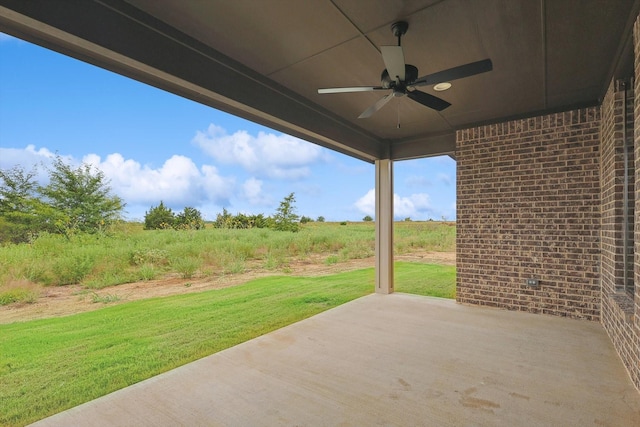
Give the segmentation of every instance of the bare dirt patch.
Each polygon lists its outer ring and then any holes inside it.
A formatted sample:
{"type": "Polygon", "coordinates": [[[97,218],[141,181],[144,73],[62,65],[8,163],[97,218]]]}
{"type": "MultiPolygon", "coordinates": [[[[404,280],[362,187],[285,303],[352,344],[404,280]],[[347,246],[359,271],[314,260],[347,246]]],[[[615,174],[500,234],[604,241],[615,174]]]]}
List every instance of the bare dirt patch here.
{"type": "MultiPolygon", "coordinates": [[[[244,273],[185,279],[176,276],[167,276],[160,280],[154,280],[124,284],[93,291],[78,285],[42,288],[39,298],[33,303],[14,304],[0,307],[0,324],[69,315],[99,309],[105,307],[104,303],[94,301],[105,300],[112,300],[109,305],[151,298],[190,293],[235,286],[256,278],[278,275],[309,276],[319,276],[360,269],[374,266],[375,258],[356,259],[329,265],[324,263],[325,256],[316,256],[301,260],[292,260],[286,268],[275,270],[264,269],[259,263],[248,264],[244,273]]],[[[441,252],[422,252],[394,256],[396,260],[448,265],[455,265],[455,253],[441,252]]]]}

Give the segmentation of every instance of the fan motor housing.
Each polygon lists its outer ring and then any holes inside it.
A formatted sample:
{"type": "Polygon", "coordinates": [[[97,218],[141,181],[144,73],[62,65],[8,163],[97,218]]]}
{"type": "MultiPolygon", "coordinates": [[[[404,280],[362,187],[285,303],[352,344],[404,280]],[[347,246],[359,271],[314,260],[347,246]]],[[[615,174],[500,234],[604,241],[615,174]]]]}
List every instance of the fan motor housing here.
{"type": "MultiPolygon", "coordinates": [[[[405,64],[405,79],[402,83],[407,85],[415,81],[418,77],[418,71],[417,67],[409,64],[405,64]]],[[[381,75],[381,86],[385,88],[392,88],[396,86],[396,81],[390,78],[388,71],[384,69],[381,75]]]]}

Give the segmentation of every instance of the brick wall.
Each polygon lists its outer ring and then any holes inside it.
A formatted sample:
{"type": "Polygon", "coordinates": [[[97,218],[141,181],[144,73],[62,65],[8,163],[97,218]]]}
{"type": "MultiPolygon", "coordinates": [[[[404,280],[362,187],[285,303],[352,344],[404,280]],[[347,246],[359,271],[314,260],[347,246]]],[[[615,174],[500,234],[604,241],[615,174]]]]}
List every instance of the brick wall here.
{"type": "Polygon", "coordinates": [[[635,171],[635,210],[634,233],[635,248],[634,267],[634,278],[635,288],[633,296],[634,304],[632,321],[625,324],[625,333],[629,356],[625,363],[629,370],[636,387],[640,390],[640,171],[640,137],[640,16],[636,21],[633,29],[634,37],[634,51],[635,61],[634,80],[635,84],[634,89],[634,93],[639,95],[635,96],[634,105],[634,149],[635,171]]]}
{"type": "Polygon", "coordinates": [[[459,302],[593,320],[598,320],[600,315],[599,259],[600,255],[600,155],[599,146],[600,108],[594,107],[458,131],[456,135],[457,181],[457,298],[459,302]],[[527,286],[524,281],[530,277],[540,279],[539,286],[527,286]]]}
{"type": "Polygon", "coordinates": [[[634,173],[640,170],[640,97],[633,96],[640,93],[640,19],[634,24],[635,87],[612,83],[602,103],[602,161],[601,165],[603,181],[602,190],[603,195],[609,203],[603,204],[602,226],[603,230],[602,273],[602,323],[636,386],[640,391],[640,285],[640,214],[640,173],[634,173]],[[625,138],[633,140],[633,151],[626,156],[635,163],[628,174],[633,180],[628,187],[630,206],[629,212],[634,217],[625,222],[624,207],[624,152],[625,126],[627,130],[625,138]],[[632,277],[625,281],[622,257],[624,253],[623,232],[627,223],[633,224],[633,262],[632,277]],[[623,114],[625,102],[627,115],[623,114]]]}
{"type": "Polygon", "coordinates": [[[640,57],[640,16],[634,26],[635,73],[627,82],[612,82],[601,106],[463,130],[456,133],[457,178],[458,182],[457,205],[457,298],[459,302],[601,321],[636,386],[640,391],[640,95],[640,57]],[[540,279],[539,286],[527,286],[526,278],[540,279]]]}
{"type": "Polygon", "coordinates": [[[634,91],[628,82],[617,81],[611,83],[601,107],[602,122],[601,129],[602,244],[601,268],[602,298],[601,321],[637,387],[640,388],[640,372],[638,344],[638,334],[634,332],[634,296],[628,293],[629,284],[633,285],[635,270],[633,239],[627,239],[627,235],[633,236],[633,229],[629,230],[634,224],[635,185],[634,146],[634,91]],[[625,186],[625,162],[628,166],[626,174],[630,179],[625,186]],[[628,207],[625,212],[625,201],[628,207]],[[625,248],[625,238],[628,242],[625,248]]]}
{"type": "MultiPolygon", "coordinates": [[[[623,292],[625,288],[625,278],[632,274],[632,268],[625,261],[633,261],[633,250],[624,252],[624,240],[627,235],[625,228],[629,231],[625,226],[629,221],[625,221],[624,197],[625,185],[625,162],[630,154],[633,159],[633,153],[627,152],[623,139],[625,125],[622,118],[625,105],[625,82],[612,82],[603,101],[601,108],[602,123],[601,128],[601,196],[602,200],[601,215],[601,272],[603,293],[607,295],[617,292],[623,292]]],[[[633,186],[628,181],[629,191],[633,186]]],[[[632,112],[632,105],[627,104],[632,112]]]]}

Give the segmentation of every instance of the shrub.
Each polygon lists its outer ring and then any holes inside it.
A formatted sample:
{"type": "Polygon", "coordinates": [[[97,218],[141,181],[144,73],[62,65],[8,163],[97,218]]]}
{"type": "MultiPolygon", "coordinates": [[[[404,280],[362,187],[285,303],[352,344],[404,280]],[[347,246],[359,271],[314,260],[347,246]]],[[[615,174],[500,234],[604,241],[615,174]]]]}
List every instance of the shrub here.
{"type": "Polygon", "coordinates": [[[163,265],[168,264],[168,255],[167,251],[159,249],[147,249],[143,250],[137,250],[133,251],[130,255],[130,264],[138,266],[146,264],[163,265]]]}
{"type": "Polygon", "coordinates": [[[300,223],[303,224],[311,222],[313,222],[313,219],[309,217],[305,216],[302,216],[300,219],[300,223]]]}
{"type": "Polygon", "coordinates": [[[33,241],[37,235],[39,228],[28,216],[22,216],[22,218],[17,218],[18,215],[11,213],[5,214],[0,211],[0,243],[12,243],[16,244],[21,243],[29,243],[33,241]]]}
{"type": "Polygon", "coordinates": [[[175,260],[171,262],[172,267],[179,273],[181,274],[181,277],[185,279],[192,278],[197,270],[201,267],[202,263],[201,259],[193,258],[180,258],[175,260]]]}
{"type": "Polygon", "coordinates": [[[234,261],[228,266],[228,273],[235,274],[237,274],[244,273],[246,269],[246,265],[244,260],[242,259],[238,259],[234,261]]]}
{"type": "Polygon", "coordinates": [[[267,221],[263,214],[253,215],[247,215],[239,212],[236,216],[231,218],[231,228],[238,229],[265,228],[267,221]]]}
{"type": "Polygon", "coordinates": [[[269,251],[266,256],[264,266],[264,268],[271,270],[275,269],[280,268],[287,265],[287,259],[285,255],[284,251],[280,252],[274,251],[269,251]]]}
{"type": "Polygon", "coordinates": [[[139,280],[141,280],[146,281],[155,279],[159,274],[159,272],[153,264],[142,264],[138,270],[138,276],[139,280]]]}
{"type": "Polygon", "coordinates": [[[164,205],[162,200],[159,205],[151,208],[148,212],[145,212],[144,225],[144,230],[163,229],[168,229],[173,227],[176,219],[174,214],[172,210],[164,205]]]}
{"type": "Polygon", "coordinates": [[[336,264],[339,260],[338,256],[336,255],[330,255],[325,259],[324,263],[327,265],[331,265],[336,264]]]}
{"type": "Polygon", "coordinates": [[[234,216],[225,209],[224,208],[222,213],[217,214],[216,220],[213,223],[214,228],[234,229],[268,228],[271,224],[271,218],[266,218],[264,214],[250,215],[239,213],[234,216]]]}
{"type": "Polygon", "coordinates": [[[0,290],[0,306],[7,305],[13,303],[35,303],[39,295],[37,291],[29,289],[17,287],[10,289],[4,290],[0,290]]]}
{"type": "Polygon", "coordinates": [[[373,219],[370,215],[366,215],[363,219],[364,222],[369,222],[373,221],[373,219]]]}
{"type": "Polygon", "coordinates": [[[174,220],[174,228],[179,229],[188,229],[199,230],[205,228],[205,223],[203,219],[200,211],[192,207],[185,207],[183,211],[176,216],[174,220]]]}
{"type": "Polygon", "coordinates": [[[22,276],[28,280],[34,283],[41,283],[47,285],[51,284],[52,279],[47,269],[48,266],[40,262],[36,261],[32,261],[24,264],[21,270],[22,276]]]}
{"type": "Polygon", "coordinates": [[[87,256],[75,255],[77,256],[63,257],[59,259],[54,263],[52,268],[54,275],[52,280],[52,284],[57,285],[67,285],[80,283],[85,276],[87,276],[93,267],[94,263],[93,259],[87,256]]]}
{"type": "Polygon", "coordinates": [[[213,224],[214,228],[228,228],[226,229],[232,228],[233,220],[233,215],[229,213],[224,207],[222,213],[218,213],[216,217],[216,219],[213,224]]]}

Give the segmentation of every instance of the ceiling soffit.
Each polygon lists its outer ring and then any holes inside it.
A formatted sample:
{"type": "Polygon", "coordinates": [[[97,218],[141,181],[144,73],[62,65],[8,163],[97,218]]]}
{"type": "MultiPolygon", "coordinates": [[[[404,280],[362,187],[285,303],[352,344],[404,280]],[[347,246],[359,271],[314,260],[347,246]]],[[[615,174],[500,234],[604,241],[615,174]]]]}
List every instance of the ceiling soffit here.
{"type": "Polygon", "coordinates": [[[404,158],[453,152],[455,129],[579,106],[597,104],[610,78],[630,61],[619,60],[629,42],[630,25],[638,11],[639,0],[582,1],[560,0],[412,0],[315,0],[303,3],[297,0],[213,2],[193,0],[107,0],[67,3],[48,0],[0,0],[0,30],[211,106],[367,161],[390,156],[404,158]],[[449,101],[453,105],[439,113],[403,97],[394,99],[369,119],[356,118],[385,93],[317,94],[319,87],[378,85],[384,65],[379,46],[396,44],[390,25],[401,18],[410,24],[402,43],[406,62],[419,68],[419,76],[490,57],[494,71],[454,81],[451,89],[440,94],[425,86],[420,89],[449,101]]]}

